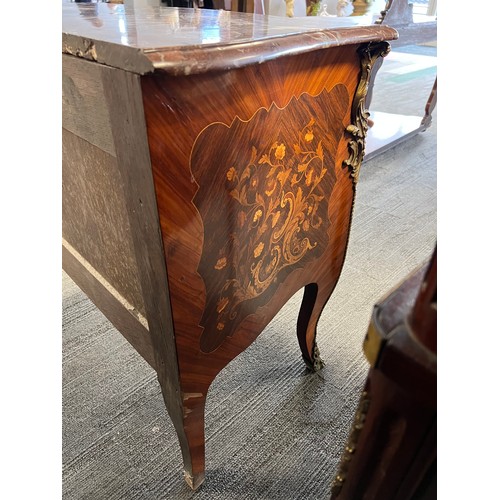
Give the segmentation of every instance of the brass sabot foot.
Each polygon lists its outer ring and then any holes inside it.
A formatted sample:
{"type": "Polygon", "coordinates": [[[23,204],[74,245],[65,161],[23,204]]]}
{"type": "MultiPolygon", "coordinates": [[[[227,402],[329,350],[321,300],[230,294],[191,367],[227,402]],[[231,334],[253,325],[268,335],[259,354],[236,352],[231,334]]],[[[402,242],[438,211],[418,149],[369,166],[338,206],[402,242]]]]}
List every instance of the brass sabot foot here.
{"type": "Polygon", "coordinates": [[[320,356],[320,354],[318,346],[315,343],[313,351],[313,357],[312,361],[304,356],[303,357],[305,363],[308,369],[313,372],[317,372],[321,370],[324,366],[324,363],[320,356]]]}
{"type": "Polygon", "coordinates": [[[186,471],[184,471],[184,477],[186,482],[192,490],[197,490],[205,480],[205,473],[200,473],[193,475],[192,475],[186,471]]]}

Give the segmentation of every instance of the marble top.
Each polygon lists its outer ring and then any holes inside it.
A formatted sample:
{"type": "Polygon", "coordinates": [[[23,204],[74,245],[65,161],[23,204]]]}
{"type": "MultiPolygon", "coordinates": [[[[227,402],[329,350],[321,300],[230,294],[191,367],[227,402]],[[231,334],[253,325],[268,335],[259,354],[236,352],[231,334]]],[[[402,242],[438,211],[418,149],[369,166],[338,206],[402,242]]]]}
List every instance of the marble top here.
{"type": "Polygon", "coordinates": [[[286,55],[301,53],[333,46],[397,39],[397,32],[390,27],[371,24],[371,18],[365,17],[342,18],[334,16],[326,17],[290,18],[217,10],[155,6],[136,7],[129,5],[106,3],[82,3],[64,2],[62,6],[62,32],[63,52],[141,74],[161,70],[174,74],[190,74],[213,70],[229,69],[262,62],[286,55]]]}

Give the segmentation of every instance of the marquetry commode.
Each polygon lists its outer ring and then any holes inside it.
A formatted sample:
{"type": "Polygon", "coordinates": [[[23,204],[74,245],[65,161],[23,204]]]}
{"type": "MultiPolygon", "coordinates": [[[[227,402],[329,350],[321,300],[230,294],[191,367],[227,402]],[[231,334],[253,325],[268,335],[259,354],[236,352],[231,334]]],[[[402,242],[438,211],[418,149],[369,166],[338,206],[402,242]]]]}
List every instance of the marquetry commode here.
{"type": "Polygon", "coordinates": [[[83,4],[63,3],[63,268],[157,372],[168,412],[176,428],[182,450],[186,480],[195,489],[203,482],[205,465],[204,408],[208,388],[220,370],[251,344],[294,293],[305,288],[296,332],[304,361],[313,370],[322,366],[316,342],[316,324],[338,280],[346,252],[356,184],[363,153],[368,120],[364,104],[372,63],[389,50],[387,41],[397,37],[396,31],[386,26],[358,27],[334,18],[299,19],[275,18],[234,12],[152,7],[142,9],[105,3],[83,4]]]}

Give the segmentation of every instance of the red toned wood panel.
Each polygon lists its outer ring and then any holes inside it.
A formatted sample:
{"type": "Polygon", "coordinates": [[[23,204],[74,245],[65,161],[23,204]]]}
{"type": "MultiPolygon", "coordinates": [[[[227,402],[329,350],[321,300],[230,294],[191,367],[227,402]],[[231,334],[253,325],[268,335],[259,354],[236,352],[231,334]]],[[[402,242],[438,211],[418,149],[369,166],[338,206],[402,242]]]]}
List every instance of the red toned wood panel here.
{"type": "MultiPolygon", "coordinates": [[[[360,64],[355,45],[288,58],[227,72],[181,77],[156,74],[142,79],[145,112],[161,227],[164,242],[182,390],[187,393],[204,393],[220,369],[250,344],[292,295],[307,283],[320,283],[318,302],[326,302],[340,273],[346,248],[354,189],[352,179],[343,164],[348,156],[345,130],[351,119],[351,103],[359,80],[360,64]],[[273,222],[286,236],[291,253],[301,257],[278,258],[273,240],[273,222]],[[229,324],[224,320],[226,307],[234,317],[229,324]],[[257,282],[271,277],[272,284],[261,286],[257,282]],[[313,146],[309,158],[307,146],[313,146]]],[[[311,350],[314,339],[311,335],[307,342],[311,350]]],[[[283,237],[278,247],[284,252],[283,237]]]]}

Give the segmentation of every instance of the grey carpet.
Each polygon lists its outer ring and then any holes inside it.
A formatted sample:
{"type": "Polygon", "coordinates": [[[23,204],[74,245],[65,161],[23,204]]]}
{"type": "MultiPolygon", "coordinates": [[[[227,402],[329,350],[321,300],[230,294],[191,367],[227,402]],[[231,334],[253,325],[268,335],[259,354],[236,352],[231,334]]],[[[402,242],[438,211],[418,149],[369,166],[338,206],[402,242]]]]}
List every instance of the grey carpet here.
{"type": "MultiPolygon", "coordinates": [[[[368,368],[362,352],[362,343],[374,303],[416,267],[430,257],[436,241],[436,117],[432,128],[362,165],[351,235],[345,266],[338,285],[319,322],[318,343],[326,365],[320,374],[306,374],[300,355],[294,331],[301,295],[294,296],[251,347],[226,367],[213,383],[208,396],[206,416],[206,441],[207,471],[205,483],[199,491],[191,492],[183,481],[180,448],[172,425],[168,418],[153,371],[63,272],[63,496],[65,500],[172,499],[283,499],[320,500],[329,498],[329,489],[368,368]]],[[[420,115],[435,76],[428,71],[404,80],[384,72],[384,66],[379,74],[371,109],[420,115]]]]}

